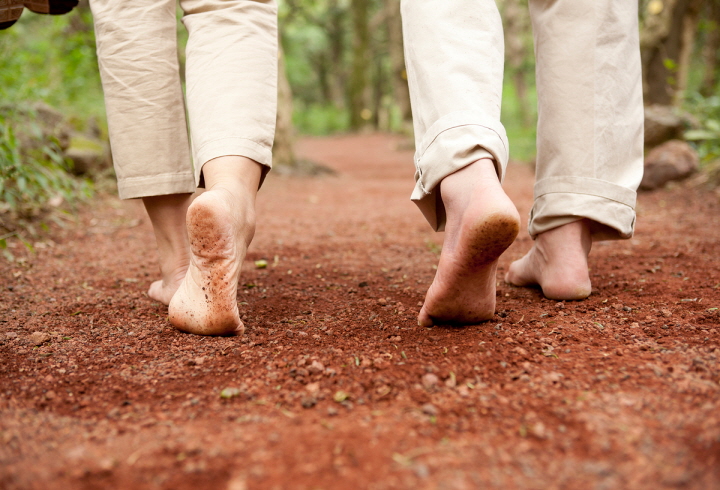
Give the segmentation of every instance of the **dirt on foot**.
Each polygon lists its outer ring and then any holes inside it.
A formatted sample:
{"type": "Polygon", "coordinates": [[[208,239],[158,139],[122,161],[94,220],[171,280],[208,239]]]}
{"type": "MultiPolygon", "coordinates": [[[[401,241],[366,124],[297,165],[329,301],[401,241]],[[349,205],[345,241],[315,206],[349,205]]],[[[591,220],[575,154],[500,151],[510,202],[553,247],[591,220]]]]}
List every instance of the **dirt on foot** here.
{"type": "MultiPolygon", "coordinates": [[[[31,255],[20,243],[9,243],[13,261],[0,259],[0,485],[1,489],[326,489],[347,488],[720,489],[720,195],[691,182],[640,196],[636,237],[629,241],[595,243],[590,258],[592,293],[587,300],[559,302],[545,299],[537,289],[511,287],[502,281],[508,265],[530,249],[531,241],[524,230],[500,260],[497,275],[497,313],[489,322],[461,328],[417,327],[417,313],[435,272],[443,234],[434,234],[409,199],[413,184],[412,154],[393,136],[369,135],[302,140],[300,154],[335,169],[338,175],[312,178],[268,177],[258,199],[258,229],[243,267],[238,296],[245,334],[237,337],[205,337],[181,333],[168,323],[166,307],[147,298],[147,286],[158,277],[154,237],[140,202],[106,198],[50,231],[31,255]]],[[[524,227],[531,202],[533,176],[527,166],[511,164],[505,188],[520,210],[524,227]]]]}
{"type": "Polygon", "coordinates": [[[245,233],[249,236],[247,240],[237,239],[239,231],[234,221],[239,219],[231,213],[227,202],[230,195],[221,190],[212,190],[197,197],[188,209],[187,220],[189,244],[192,255],[188,272],[169,305],[168,314],[170,323],[180,330],[191,334],[211,335],[244,334],[244,325],[240,319],[237,301],[237,287],[239,283],[240,262],[250,238],[254,232],[254,223],[248,223],[245,233]]]}

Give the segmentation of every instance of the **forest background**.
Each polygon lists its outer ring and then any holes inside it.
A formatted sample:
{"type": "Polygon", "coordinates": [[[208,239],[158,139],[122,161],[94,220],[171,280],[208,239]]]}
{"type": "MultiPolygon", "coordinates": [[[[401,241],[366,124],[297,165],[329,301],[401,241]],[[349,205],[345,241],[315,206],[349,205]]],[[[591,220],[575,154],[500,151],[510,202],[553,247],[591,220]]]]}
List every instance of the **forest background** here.
{"type": "MultiPolygon", "coordinates": [[[[114,185],[101,86],[98,73],[91,13],[86,0],[82,0],[73,13],[51,18],[26,11],[16,25],[0,33],[0,249],[5,249],[8,238],[20,239],[30,247],[31,238],[51,221],[58,221],[98,190],[112,191],[114,185]]],[[[304,166],[293,153],[293,142],[300,135],[327,135],[345,132],[384,131],[413,135],[403,53],[400,0],[279,0],[281,46],[278,127],[274,154],[275,164],[287,170],[304,166]]],[[[720,159],[720,0],[640,0],[640,11],[645,107],[658,107],[681,123],[673,137],[687,140],[698,151],[702,171],[717,176],[720,159]]],[[[511,159],[531,163],[535,149],[536,100],[532,35],[526,0],[497,0],[504,21],[506,58],[502,119],[511,143],[511,159]]],[[[182,69],[184,65],[184,47],[187,37],[178,12],[178,55],[182,69]]]]}

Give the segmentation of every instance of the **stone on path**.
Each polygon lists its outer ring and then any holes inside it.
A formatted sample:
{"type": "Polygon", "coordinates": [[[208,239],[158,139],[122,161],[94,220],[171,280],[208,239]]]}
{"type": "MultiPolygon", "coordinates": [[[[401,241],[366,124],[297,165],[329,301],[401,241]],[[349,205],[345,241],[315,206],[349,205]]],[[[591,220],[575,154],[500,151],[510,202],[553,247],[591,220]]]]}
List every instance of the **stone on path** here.
{"type": "Polygon", "coordinates": [[[640,190],[653,190],[661,187],[670,181],[682,180],[698,170],[699,160],[697,153],[688,143],[678,140],[670,140],[651,150],[645,158],[644,175],[640,186],[640,190]]]}
{"type": "Polygon", "coordinates": [[[677,109],[670,106],[656,105],[645,106],[644,115],[644,143],[647,148],[652,148],[669,140],[681,137],[685,125],[687,121],[678,113],[677,109]]]}

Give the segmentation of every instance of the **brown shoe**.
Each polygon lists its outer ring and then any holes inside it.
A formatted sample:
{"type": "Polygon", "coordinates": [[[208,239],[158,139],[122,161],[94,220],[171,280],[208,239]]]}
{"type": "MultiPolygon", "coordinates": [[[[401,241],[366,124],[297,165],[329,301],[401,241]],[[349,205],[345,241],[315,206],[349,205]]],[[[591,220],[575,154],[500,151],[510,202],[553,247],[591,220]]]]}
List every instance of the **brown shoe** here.
{"type": "Polygon", "coordinates": [[[78,5],[78,0],[25,0],[23,3],[28,9],[36,13],[42,14],[59,15],[65,14],[71,11],[74,7],[78,5]]]}
{"type": "Polygon", "coordinates": [[[18,20],[22,14],[24,6],[22,0],[0,0],[0,30],[6,29],[13,25],[18,20]]]}

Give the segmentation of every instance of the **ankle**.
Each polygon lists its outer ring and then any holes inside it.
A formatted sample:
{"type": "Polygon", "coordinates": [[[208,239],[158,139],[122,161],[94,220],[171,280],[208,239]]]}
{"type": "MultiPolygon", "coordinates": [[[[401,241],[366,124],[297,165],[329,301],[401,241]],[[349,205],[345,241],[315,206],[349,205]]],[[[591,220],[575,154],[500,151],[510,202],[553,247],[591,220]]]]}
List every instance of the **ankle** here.
{"type": "Polygon", "coordinates": [[[489,185],[498,185],[499,183],[493,160],[488,158],[484,158],[470,164],[445,177],[439,184],[439,188],[443,201],[447,205],[451,205],[456,202],[460,202],[468,198],[470,193],[477,188],[489,185]]]}
{"type": "Polygon", "coordinates": [[[163,280],[173,280],[174,276],[183,275],[189,266],[191,254],[190,253],[189,247],[171,251],[165,251],[165,254],[161,253],[160,269],[163,280]]]}
{"type": "Polygon", "coordinates": [[[550,255],[564,254],[568,252],[582,252],[585,256],[589,255],[592,245],[592,237],[590,229],[590,222],[586,219],[581,219],[576,221],[557,227],[540,234],[536,239],[536,243],[543,252],[550,255]]]}
{"type": "Polygon", "coordinates": [[[225,189],[234,194],[249,194],[254,198],[258,190],[262,173],[262,165],[248,158],[239,156],[222,156],[209,161],[204,164],[202,170],[207,190],[225,189]]]}

